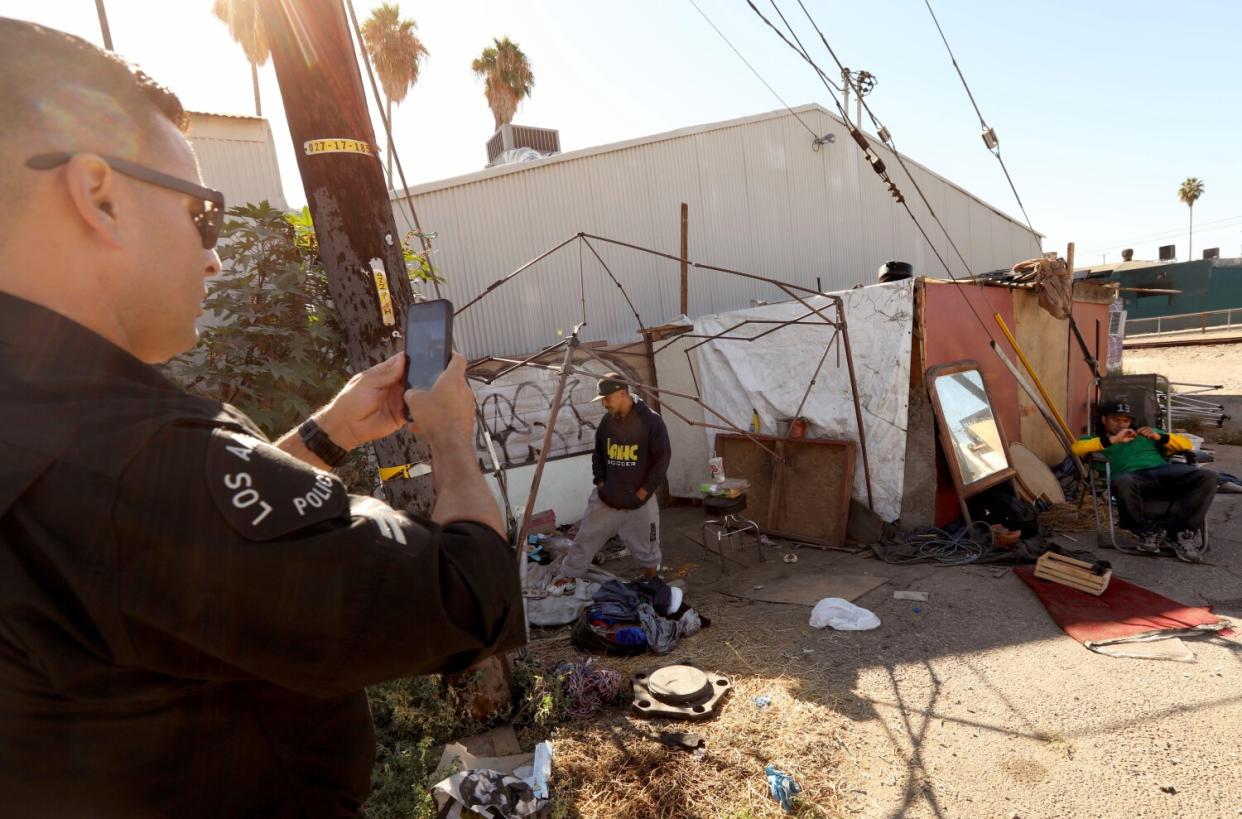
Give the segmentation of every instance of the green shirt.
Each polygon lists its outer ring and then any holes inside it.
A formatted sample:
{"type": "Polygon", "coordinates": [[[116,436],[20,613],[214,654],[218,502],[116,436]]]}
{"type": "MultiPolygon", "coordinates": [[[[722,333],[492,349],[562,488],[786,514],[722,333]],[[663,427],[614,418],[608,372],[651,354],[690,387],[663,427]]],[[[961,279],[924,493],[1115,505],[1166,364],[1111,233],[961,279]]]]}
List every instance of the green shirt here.
{"type": "MultiPolygon", "coordinates": [[[[1108,459],[1113,475],[1123,474],[1139,470],[1167,464],[1160,441],[1154,441],[1142,435],[1131,441],[1108,445],[1100,451],[1108,459]]],[[[1164,431],[1152,428],[1163,437],[1167,434],[1164,431]]],[[[1107,435],[1101,435],[1101,443],[1107,440],[1107,435]]],[[[1079,440],[1091,440],[1089,436],[1079,440]]]]}

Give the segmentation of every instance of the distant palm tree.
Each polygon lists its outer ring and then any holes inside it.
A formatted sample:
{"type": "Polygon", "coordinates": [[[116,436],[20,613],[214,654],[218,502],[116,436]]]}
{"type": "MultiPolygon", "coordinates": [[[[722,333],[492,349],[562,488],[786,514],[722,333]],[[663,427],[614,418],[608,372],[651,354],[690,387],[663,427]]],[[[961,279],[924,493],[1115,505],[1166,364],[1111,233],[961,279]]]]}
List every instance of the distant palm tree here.
{"type": "MultiPolygon", "coordinates": [[[[362,27],[362,34],[369,58],[374,66],[386,98],[387,120],[391,131],[393,105],[403,102],[411,88],[417,83],[422,60],[429,54],[416,33],[417,25],[413,19],[401,19],[399,6],[394,3],[383,3],[373,11],[362,27]]],[[[390,135],[388,142],[388,177],[390,189],[394,187],[392,181],[393,145],[390,135]]]]}
{"type": "Polygon", "coordinates": [[[486,99],[493,114],[496,128],[511,122],[520,102],[533,94],[534,78],[529,61],[518,45],[505,36],[499,39],[494,38],[493,45],[484,49],[480,57],[472,61],[472,69],[477,76],[485,80],[484,89],[486,99]]]}
{"type": "Polygon", "coordinates": [[[1203,194],[1205,189],[1203,181],[1194,177],[1186,179],[1181,185],[1178,191],[1178,199],[1189,206],[1190,212],[1189,251],[1188,259],[1193,257],[1193,208],[1195,203],[1203,194]]]}
{"type": "Polygon", "coordinates": [[[251,66],[256,116],[262,116],[257,68],[265,64],[270,55],[270,48],[262,18],[259,0],[214,0],[213,13],[228,26],[231,36],[242,48],[251,66]]]}

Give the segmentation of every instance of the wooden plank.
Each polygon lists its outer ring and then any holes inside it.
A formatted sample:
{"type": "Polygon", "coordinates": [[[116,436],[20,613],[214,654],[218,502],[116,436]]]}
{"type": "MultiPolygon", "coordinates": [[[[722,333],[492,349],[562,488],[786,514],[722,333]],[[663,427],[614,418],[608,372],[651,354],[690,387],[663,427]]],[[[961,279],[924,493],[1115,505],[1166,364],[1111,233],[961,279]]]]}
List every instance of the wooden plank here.
{"type": "Polygon", "coordinates": [[[844,543],[854,470],[855,446],[854,442],[825,439],[801,439],[785,441],[769,435],[753,436],[774,450],[783,441],[786,460],[779,477],[772,456],[748,437],[731,434],[719,434],[716,439],[717,452],[724,459],[725,475],[747,479],[750,483],[746,515],[766,528],[777,529],[791,537],[838,546],[844,543]]]}
{"type": "MultiPolygon", "coordinates": [[[[1068,346],[1070,342],[1068,321],[1056,319],[1038,305],[1038,295],[1032,290],[1015,290],[1013,294],[1015,327],[1013,332],[1058,410],[1065,416],[1068,396],[1068,346]]],[[[1065,457],[1064,449],[1035,405],[1023,391],[1018,391],[1020,440],[1046,464],[1060,463],[1065,457]]]]}

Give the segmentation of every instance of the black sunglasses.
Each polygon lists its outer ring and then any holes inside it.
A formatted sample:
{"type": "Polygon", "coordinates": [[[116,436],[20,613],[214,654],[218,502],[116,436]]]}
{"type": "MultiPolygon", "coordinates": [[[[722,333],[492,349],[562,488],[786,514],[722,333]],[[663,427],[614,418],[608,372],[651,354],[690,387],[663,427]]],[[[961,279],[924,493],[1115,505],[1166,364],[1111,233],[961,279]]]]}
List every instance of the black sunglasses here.
{"type": "MultiPolygon", "coordinates": [[[[120,158],[102,155],[101,159],[114,170],[132,178],[192,197],[200,203],[191,216],[201,238],[203,249],[210,249],[216,246],[223,221],[225,206],[223,193],[120,158]]],[[[50,170],[67,163],[75,154],[67,152],[58,152],[33,156],[25,162],[27,167],[36,170],[50,170]]]]}

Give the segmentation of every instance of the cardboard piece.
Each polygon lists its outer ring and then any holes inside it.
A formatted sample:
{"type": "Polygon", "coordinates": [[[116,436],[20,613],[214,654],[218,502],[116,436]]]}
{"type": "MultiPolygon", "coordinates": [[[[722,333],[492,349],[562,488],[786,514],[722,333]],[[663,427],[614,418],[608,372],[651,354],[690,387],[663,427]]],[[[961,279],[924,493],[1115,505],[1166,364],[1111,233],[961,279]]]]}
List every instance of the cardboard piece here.
{"type": "Polygon", "coordinates": [[[887,582],[890,578],[864,575],[834,575],[822,573],[798,573],[794,570],[787,576],[767,581],[759,588],[755,588],[754,577],[739,577],[733,584],[721,590],[726,594],[758,601],[800,605],[811,607],[824,598],[837,597],[851,602],[887,582]]]}
{"type": "Polygon", "coordinates": [[[493,770],[503,774],[513,774],[517,769],[532,763],[534,753],[522,753],[512,726],[506,725],[486,732],[446,744],[431,781],[439,781],[449,775],[452,770],[467,770],[484,769],[493,770]]]}

